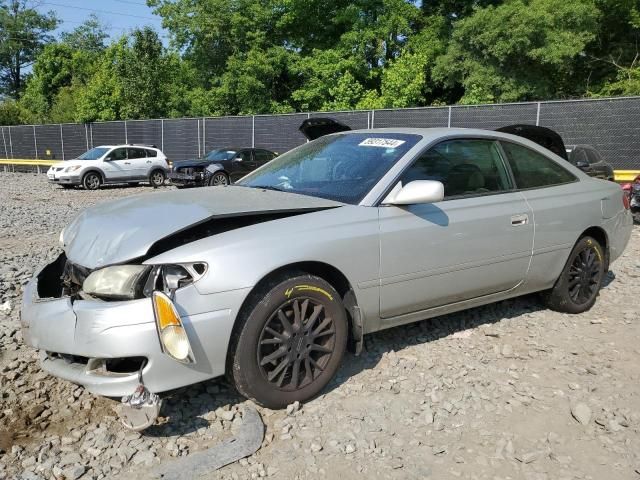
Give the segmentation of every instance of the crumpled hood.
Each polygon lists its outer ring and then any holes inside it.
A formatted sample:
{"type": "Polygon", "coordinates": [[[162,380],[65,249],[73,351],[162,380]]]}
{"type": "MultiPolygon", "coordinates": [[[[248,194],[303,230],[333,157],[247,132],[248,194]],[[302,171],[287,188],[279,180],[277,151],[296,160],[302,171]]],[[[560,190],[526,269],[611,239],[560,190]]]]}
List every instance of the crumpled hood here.
{"type": "Polygon", "coordinates": [[[236,186],[167,191],[136,195],[96,205],[81,212],[64,230],[63,239],[66,256],[71,262],[90,269],[121,263],[144,256],[154,243],[176,232],[209,219],[248,214],[319,209],[343,206],[339,202],[297,194],[236,186]]]}
{"type": "Polygon", "coordinates": [[[219,163],[214,161],[203,159],[192,159],[188,160],[174,161],[173,164],[173,169],[189,167],[207,166],[213,163],[219,163]]]}

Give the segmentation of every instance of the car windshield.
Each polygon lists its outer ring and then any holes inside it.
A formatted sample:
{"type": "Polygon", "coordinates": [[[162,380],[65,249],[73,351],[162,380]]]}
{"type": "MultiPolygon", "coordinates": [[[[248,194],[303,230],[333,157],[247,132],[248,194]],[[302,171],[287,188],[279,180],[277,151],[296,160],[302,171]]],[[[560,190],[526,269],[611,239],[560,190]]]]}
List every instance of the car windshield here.
{"type": "Polygon", "coordinates": [[[278,190],[320,197],[353,204],[359,203],[369,191],[396,162],[422,138],[417,135],[384,132],[386,133],[354,133],[325,136],[301,146],[278,157],[242,179],[237,185],[278,190]]]}
{"type": "Polygon", "coordinates": [[[92,149],[77,157],[78,160],[96,160],[102,157],[109,149],[105,147],[97,147],[92,149]]]}
{"type": "Polygon", "coordinates": [[[236,155],[236,151],[232,150],[224,149],[217,149],[209,152],[204,158],[207,160],[213,160],[217,161],[228,160],[232,159],[236,155]]]}

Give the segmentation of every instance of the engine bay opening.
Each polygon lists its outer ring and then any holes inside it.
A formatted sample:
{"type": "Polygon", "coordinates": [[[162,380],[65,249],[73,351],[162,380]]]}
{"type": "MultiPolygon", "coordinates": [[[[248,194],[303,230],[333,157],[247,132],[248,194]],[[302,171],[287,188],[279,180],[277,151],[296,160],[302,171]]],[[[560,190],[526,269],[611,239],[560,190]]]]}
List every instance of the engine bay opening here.
{"type": "Polygon", "coordinates": [[[63,296],[63,282],[62,280],[65,266],[67,262],[66,254],[61,253],[55,261],[44,267],[38,276],[37,292],[39,298],[59,298],[63,296]]]}

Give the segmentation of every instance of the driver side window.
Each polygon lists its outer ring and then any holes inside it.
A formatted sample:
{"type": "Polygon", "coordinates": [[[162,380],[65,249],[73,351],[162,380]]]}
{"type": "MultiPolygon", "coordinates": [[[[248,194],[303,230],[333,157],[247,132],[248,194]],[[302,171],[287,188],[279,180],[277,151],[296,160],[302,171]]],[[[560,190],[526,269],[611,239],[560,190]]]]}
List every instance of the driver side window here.
{"type": "Polygon", "coordinates": [[[123,160],[127,159],[127,153],[125,148],[117,148],[110,152],[110,153],[107,158],[110,160],[123,160]]]}
{"type": "Polygon", "coordinates": [[[453,140],[442,142],[420,155],[415,161],[402,175],[400,180],[403,186],[414,180],[434,180],[439,181],[444,184],[445,198],[473,195],[479,195],[510,190],[512,186],[506,168],[502,159],[496,142],[492,140],[483,140],[472,139],[468,140],[453,140]]]}
{"type": "Polygon", "coordinates": [[[247,162],[251,161],[251,151],[247,150],[243,150],[245,151],[241,151],[236,155],[236,159],[237,158],[243,159],[241,160],[247,162]]]}

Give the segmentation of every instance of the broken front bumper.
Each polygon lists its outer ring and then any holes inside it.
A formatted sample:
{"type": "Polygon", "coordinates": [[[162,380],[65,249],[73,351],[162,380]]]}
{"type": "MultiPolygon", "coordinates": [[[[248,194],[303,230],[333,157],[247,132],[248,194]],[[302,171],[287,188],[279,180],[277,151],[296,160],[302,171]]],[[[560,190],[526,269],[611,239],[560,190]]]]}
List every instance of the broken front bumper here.
{"type": "Polygon", "coordinates": [[[143,366],[142,381],[150,391],[157,393],[192,384],[224,374],[227,348],[235,317],[247,291],[239,290],[210,295],[200,295],[193,285],[176,291],[175,303],[190,340],[195,360],[194,364],[184,364],[173,360],[162,352],[156,328],[151,300],[147,298],[129,301],[110,302],[95,300],[77,300],[73,302],[68,298],[38,298],[38,274],[26,285],[21,312],[22,331],[25,343],[41,350],[42,368],[53,375],[84,386],[88,390],[99,395],[117,397],[129,394],[138,386],[138,368],[143,366]]]}

